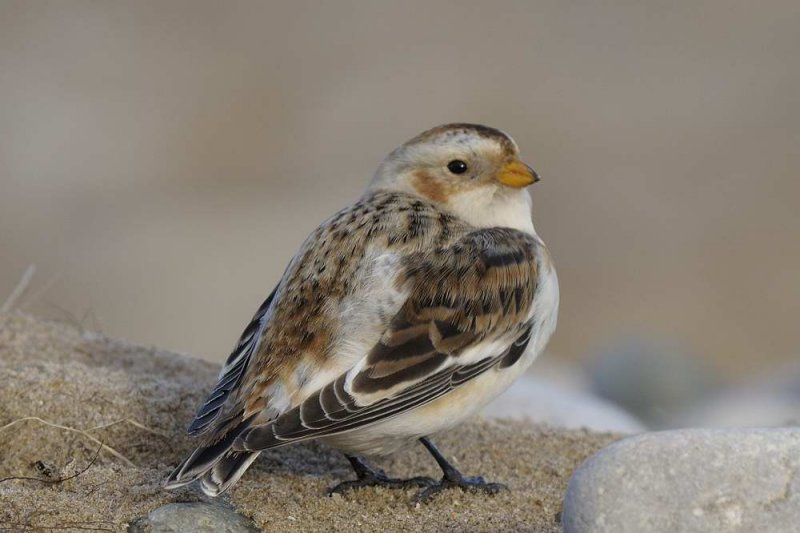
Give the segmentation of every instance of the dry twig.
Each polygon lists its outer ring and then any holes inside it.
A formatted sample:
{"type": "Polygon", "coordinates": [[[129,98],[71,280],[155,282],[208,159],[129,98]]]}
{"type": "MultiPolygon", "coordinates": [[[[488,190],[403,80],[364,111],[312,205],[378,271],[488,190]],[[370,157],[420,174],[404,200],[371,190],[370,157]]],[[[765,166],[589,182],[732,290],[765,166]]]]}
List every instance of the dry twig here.
{"type": "Polygon", "coordinates": [[[14,307],[17,302],[23,295],[29,287],[31,281],[36,271],[36,266],[32,264],[27,267],[20,280],[0,308],[0,312],[10,312],[14,307]]]}
{"type": "Polygon", "coordinates": [[[93,466],[97,459],[101,450],[104,446],[102,442],[100,442],[100,446],[98,446],[90,462],[81,470],[71,475],[54,479],[47,479],[25,476],[11,476],[3,478],[0,478],[0,483],[12,480],[25,480],[36,481],[48,484],[57,484],[76,478],[86,472],[93,466]]]}
{"type": "Polygon", "coordinates": [[[166,439],[170,439],[170,436],[162,432],[155,430],[144,425],[134,420],[129,418],[117,420],[106,424],[99,425],[91,428],[85,431],[93,431],[102,429],[106,429],[113,426],[123,423],[128,423],[138,428],[146,431],[150,433],[161,437],[166,439]]]}
{"type": "Polygon", "coordinates": [[[1,432],[19,423],[27,421],[35,421],[51,427],[79,434],[98,444],[101,449],[104,449],[123,462],[128,466],[135,467],[135,465],[129,459],[113,448],[103,443],[98,439],[86,432],[86,431],[50,422],[35,416],[25,417],[13,421],[0,428],[0,432],[1,432]]]}

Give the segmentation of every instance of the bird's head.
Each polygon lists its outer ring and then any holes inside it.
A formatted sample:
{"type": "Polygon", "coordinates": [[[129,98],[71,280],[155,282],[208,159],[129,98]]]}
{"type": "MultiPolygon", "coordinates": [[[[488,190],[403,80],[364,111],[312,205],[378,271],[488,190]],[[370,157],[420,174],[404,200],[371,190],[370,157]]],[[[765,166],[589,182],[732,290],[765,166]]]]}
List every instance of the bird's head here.
{"type": "Polygon", "coordinates": [[[473,124],[447,124],[425,131],[391,152],[380,165],[370,186],[370,190],[400,191],[420,196],[437,204],[479,227],[504,226],[533,231],[530,221],[530,197],[524,188],[540,179],[535,171],[520,160],[518,147],[511,137],[501,131],[485,126],[473,124]]]}

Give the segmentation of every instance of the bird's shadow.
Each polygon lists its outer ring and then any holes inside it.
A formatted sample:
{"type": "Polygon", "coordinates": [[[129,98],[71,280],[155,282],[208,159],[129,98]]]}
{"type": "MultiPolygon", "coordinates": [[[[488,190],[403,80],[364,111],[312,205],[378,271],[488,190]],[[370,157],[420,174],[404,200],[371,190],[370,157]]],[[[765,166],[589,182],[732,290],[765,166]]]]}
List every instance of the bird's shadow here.
{"type": "MultiPolygon", "coordinates": [[[[251,468],[270,474],[287,474],[297,476],[305,476],[324,477],[334,479],[345,479],[353,477],[352,467],[342,453],[316,441],[309,441],[264,451],[251,468]]],[[[394,471],[393,473],[402,474],[406,470],[429,469],[422,448],[402,450],[391,458],[377,459],[372,459],[368,462],[376,467],[394,471]]]]}
{"type": "Polygon", "coordinates": [[[343,454],[317,441],[304,442],[264,451],[252,467],[258,470],[272,474],[282,473],[301,476],[305,475],[318,477],[334,475],[339,476],[347,473],[350,469],[347,461],[343,454]]]}

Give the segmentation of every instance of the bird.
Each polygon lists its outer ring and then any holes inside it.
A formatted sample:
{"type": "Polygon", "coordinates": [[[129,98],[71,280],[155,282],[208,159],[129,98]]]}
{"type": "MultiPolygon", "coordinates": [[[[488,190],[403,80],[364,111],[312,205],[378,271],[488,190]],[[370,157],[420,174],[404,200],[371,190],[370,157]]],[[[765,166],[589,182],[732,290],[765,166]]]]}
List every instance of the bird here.
{"type": "Polygon", "coordinates": [[[343,452],[357,477],[330,488],[330,495],[362,487],[419,488],[415,501],[424,502],[448,488],[495,495],[507,486],[461,473],[434,444],[431,436],[455,428],[511,385],[544,349],[556,327],[559,301],[558,279],[550,253],[533,226],[531,197],[527,187],[540,180],[533,168],[522,161],[517,143],[503,131],[479,124],[455,123],[434,127],[401,144],[382,161],[361,198],[323,222],[302,244],[273,291],[258,309],[220,371],[219,380],[187,429],[199,444],[172,472],[164,485],[170,490],[196,481],[205,494],[216,497],[236,482],[262,451],[314,439],[343,452]],[[368,462],[420,442],[443,471],[441,479],[419,476],[406,479],[392,478],[368,462]]]}

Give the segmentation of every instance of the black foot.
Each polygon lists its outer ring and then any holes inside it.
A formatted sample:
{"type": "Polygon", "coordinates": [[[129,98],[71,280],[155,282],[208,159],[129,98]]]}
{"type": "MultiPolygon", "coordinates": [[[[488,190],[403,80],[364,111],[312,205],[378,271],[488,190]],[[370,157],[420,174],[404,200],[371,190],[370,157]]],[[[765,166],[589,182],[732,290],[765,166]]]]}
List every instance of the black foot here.
{"type": "Polygon", "coordinates": [[[438,449],[429,438],[424,437],[419,440],[428,450],[437,462],[442,470],[444,474],[440,482],[427,487],[418,494],[414,501],[417,504],[428,502],[435,495],[444,490],[451,488],[459,488],[465,491],[480,492],[487,494],[494,495],[509,488],[501,483],[490,483],[486,481],[481,476],[471,477],[463,476],[454,466],[449,463],[438,449]]]}
{"type": "Polygon", "coordinates": [[[459,488],[464,491],[477,492],[493,495],[503,491],[509,490],[506,485],[499,483],[492,483],[485,481],[483,477],[477,476],[473,477],[463,476],[459,474],[455,478],[444,476],[439,483],[427,487],[418,493],[414,500],[416,504],[426,503],[431,500],[434,496],[442,491],[452,488],[459,488]]]}
{"type": "Polygon", "coordinates": [[[362,459],[357,457],[347,456],[357,475],[357,480],[344,481],[329,489],[328,494],[330,497],[334,494],[342,494],[350,490],[363,487],[378,486],[395,489],[403,489],[435,486],[437,483],[434,479],[427,477],[416,477],[404,479],[389,478],[383,470],[370,468],[362,459]]]}

